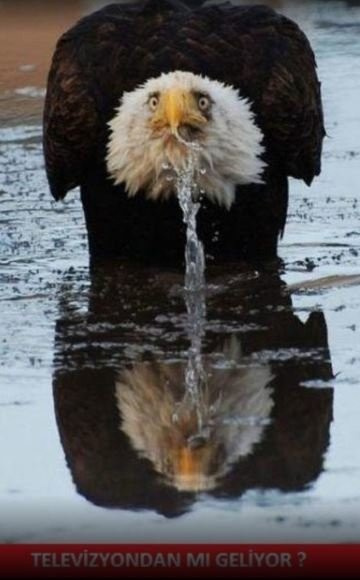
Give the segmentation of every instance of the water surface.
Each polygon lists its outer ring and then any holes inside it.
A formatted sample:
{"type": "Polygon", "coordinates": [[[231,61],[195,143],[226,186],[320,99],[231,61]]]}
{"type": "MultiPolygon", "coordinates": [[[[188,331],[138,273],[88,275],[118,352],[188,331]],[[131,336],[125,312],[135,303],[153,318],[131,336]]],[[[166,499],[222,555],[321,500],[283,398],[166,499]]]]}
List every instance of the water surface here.
{"type": "Polygon", "coordinates": [[[0,478],[1,541],[58,541],[360,541],[359,375],[360,371],[360,297],[358,279],[360,272],[359,146],[360,122],[360,6],[354,2],[276,2],[277,8],[297,19],[309,36],[316,52],[323,91],[327,132],[322,173],[310,189],[292,180],[288,225],[280,247],[284,268],[260,272],[234,265],[207,269],[206,318],[201,345],[203,367],[208,375],[207,390],[202,402],[209,427],[205,439],[194,443],[191,457],[184,452],[184,442],[192,438],[193,420],[182,397],[189,352],[188,320],[181,271],[145,270],[116,262],[89,270],[84,221],[76,192],[58,205],[50,199],[43,168],[40,119],[47,66],[57,36],[82,14],[94,8],[97,2],[4,2],[0,3],[0,224],[0,453],[3,461],[0,478]]]}

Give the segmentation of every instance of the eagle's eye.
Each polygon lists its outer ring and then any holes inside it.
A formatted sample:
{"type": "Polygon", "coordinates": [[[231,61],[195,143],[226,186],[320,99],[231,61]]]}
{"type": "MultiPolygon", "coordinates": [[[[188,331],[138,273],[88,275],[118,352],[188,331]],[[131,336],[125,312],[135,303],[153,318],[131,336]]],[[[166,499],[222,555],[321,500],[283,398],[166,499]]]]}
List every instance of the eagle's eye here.
{"type": "Polygon", "coordinates": [[[209,97],[207,95],[201,94],[199,95],[198,96],[198,106],[201,111],[208,111],[211,105],[211,101],[209,97]]]}
{"type": "Polygon", "coordinates": [[[158,105],[159,101],[159,96],[155,94],[154,94],[149,97],[148,103],[150,110],[154,112],[156,109],[158,105]]]}

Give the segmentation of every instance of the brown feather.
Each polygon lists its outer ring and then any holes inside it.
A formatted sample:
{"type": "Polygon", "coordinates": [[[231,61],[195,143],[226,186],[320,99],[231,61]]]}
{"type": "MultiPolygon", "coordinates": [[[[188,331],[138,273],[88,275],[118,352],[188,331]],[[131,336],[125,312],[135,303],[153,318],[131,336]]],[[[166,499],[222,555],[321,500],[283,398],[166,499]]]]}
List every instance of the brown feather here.
{"type": "MultiPolygon", "coordinates": [[[[82,19],[59,40],[50,69],[44,115],[44,146],[47,174],[54,198],[63,198],[69,189],[87,182],[95,164],[101,167],[106,154],[107,125],[124,91],[131,91],[151,77],[177,69],[205,75],[238,88],[241,94],[252,101],[257,123],[263,132],[270,174],[282,182],[288,176],[303,179],[308,185],[319,172],[324,127],[319,84],[313,52],[305,35],[294,22],[264,6],[235,6],[228,4],[190,8],[174,0],[150,0],[136,4],[111,5],[82,19]]],[[[287,187],[272,198],[276,237],[283,230],[287,209],[287,187]]]]}

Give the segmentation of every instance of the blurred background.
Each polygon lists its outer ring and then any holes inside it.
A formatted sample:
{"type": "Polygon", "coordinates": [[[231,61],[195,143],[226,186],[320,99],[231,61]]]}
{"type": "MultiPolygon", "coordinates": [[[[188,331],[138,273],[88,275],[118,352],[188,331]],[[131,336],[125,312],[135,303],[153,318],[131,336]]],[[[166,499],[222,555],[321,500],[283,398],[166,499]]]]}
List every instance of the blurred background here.
{"type": "MultiPolygon", "coordinates": [[[[82,16],[110,3],[105,0],[0,0],[0,122],[13,121],[20,115],[27,119],[35,118],[41,114],[42,99],[50,60],[57,38],[82,16]]],[[[311,38],[314,34],[314,27],[327,18],[330,10],[333,19],[338,20],[340,25],[345,16],[352,23],[353,12],[356,16],[360,2],[350,0],[303,0],[267,0],[260,2],[252,0],[233,0],[233,4],[267,4],[286,15],[295,19],[311,38]]],[[[217,0],[211,0],[207,3],[217,3],[217,0]]],[[[117,3],[126,3],[121,0],[117,3]]]]}

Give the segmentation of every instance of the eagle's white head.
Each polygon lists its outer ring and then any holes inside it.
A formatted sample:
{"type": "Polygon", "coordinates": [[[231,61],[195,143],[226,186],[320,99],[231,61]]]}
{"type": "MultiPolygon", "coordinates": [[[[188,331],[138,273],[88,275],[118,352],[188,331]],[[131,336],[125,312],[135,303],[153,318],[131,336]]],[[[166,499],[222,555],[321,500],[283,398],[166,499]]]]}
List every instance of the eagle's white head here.
{"type": "Polygon", "coordinates": [[[263,151],[261,131],[255,123],[249,102],[234,88],[203,76],[181,71],[175,71],[151,79],[133,91],[125,93],[114,117],[109,124],[111,129],[107,154],[107,169],[116,184],[124,183],[129,196],[133,196],[141,189],[152,199],[166,198],[174,192],[174,176],[187,167],[189,153],[189,143],[196,144],[197,152],[193,178],[198,192],[204,193],[212,200],[229,208],[234,200],[236,185],[262,183],[262,175],[265,164],[261,158],[263,151]]]}

